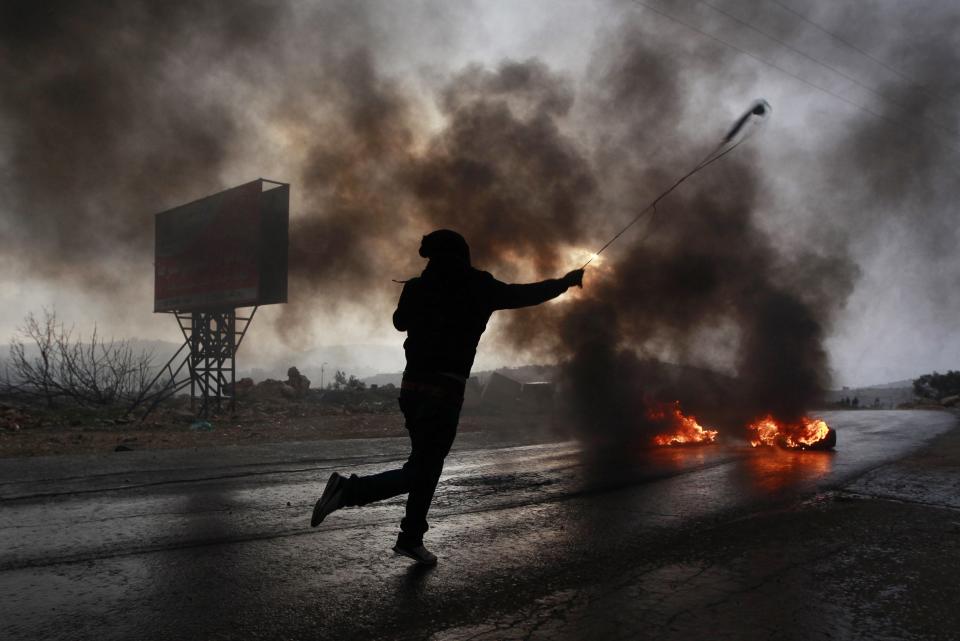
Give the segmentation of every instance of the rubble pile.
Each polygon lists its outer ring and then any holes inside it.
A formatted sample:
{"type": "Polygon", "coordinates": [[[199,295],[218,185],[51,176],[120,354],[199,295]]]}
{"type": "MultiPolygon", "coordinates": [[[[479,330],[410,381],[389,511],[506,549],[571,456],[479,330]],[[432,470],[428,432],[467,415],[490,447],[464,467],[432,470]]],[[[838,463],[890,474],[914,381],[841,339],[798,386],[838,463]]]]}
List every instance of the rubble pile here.
{"type": "Polygon", "coordinates": [[[287,380],[283,381],[274,379],[267,379],[255,384],[251,378],[242,378],[236,385],[236,393],[238,398],[251,397],[255,399],[283,398],[288,400],[303,399],[310,393],[311,382],[306,376],[302,375],[296,367],[290,367],[287,372],[287,380]]]}
{"type": "Polygon", "coordinates": [[[285,384],[292,390],[295,398],[302,398],[309,392],[311,382],[306,376],[302,375],[296,367],[290,367],[287,372],[288,379],[285,384]]]}

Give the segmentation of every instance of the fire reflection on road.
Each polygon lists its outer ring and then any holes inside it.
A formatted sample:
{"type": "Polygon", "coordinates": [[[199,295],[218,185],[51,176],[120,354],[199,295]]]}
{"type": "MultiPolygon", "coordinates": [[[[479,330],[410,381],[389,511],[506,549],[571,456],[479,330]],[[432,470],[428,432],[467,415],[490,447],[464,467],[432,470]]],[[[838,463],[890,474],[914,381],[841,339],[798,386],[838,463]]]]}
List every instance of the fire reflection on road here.
{"type": "Polygon", "coordinates": [[[650,459],[654,464],[678,471],[703,466],[708,460],[708,454],[717,451],[706,445],[702,446],[676,447],[663,447],[647,453],[650,459]]]}
{"type": "Polygon", "coordinates": [[[769,492],[775,492],[812,481],[816,481],[828,475],[832,470],[834,454],[830,452],[793,451],[775,448],[754,451],[744,461],[745,467],[755,486],[769,492]]]}
{"type": "Polygon", "coordinates": [[[757,498],[790,492],[817,485],[826,480],[835,470],[836,452],[788,450],[777,448],[755,448],[727,444],[686,447],[665,447],[646,452],[641,463],[638,459],[636,481],[642,483],[677,476],[684,476],[692,470],[701,469],[705,472],[690,477],[690,486],[671,484],[670,495],[680,493],[668,502],[683,506],[690,499],[689,492],[702,498],[712,496],[716,506],[752,496],[757,498]]]}

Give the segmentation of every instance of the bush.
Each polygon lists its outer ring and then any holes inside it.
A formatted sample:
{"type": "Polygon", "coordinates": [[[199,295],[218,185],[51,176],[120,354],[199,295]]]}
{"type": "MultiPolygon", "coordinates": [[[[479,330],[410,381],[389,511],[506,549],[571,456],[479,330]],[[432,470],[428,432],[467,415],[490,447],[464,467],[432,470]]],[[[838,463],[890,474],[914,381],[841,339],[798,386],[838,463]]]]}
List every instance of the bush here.
{"type": "Polygon", "coordinates": [[[924,375],[913,381],[913,387],[915,395],[922,398],[927,398],[935,400],[954,395],[960,394],[960,371],[950,371],[942,375],[935,371],[933,373],[924,375]]]}
{"type": "Polygon", "coordinates": [[[336,370],[334,377],[334,381],[328,385],[328,390],[338,391],[342,390],[353,391],[361,391],[366,389],[366,384],[353,375],[347,377],[346,373],[341,370],[336,370]]]}

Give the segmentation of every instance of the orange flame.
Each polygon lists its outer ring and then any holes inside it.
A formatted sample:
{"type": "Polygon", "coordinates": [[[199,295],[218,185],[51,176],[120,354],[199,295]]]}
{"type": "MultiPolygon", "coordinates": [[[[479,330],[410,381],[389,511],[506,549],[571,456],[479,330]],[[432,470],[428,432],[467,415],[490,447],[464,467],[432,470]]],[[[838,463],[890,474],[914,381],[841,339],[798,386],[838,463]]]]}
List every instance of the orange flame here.
{"type": "Polygon", "coordinates": [[[796,423],[786,423],[777,421],[770,414],[747,426],[752,433],[750,442],[753,447],[757,447],[761,445],[774,446],[779,446],[789,449],[806,449],[824,442],[829,438],[832,429],[822,420],[805,417],[796,423]]]}
{"type": "Polygon", "coordinates": [[[678,445],[698,443],[713,443],[716,439],[719,431],[707,429],[700,425],[693,416],[687,416],[682,413],[678,401],[671,404],[661,404],[649,406],[646,413],[648,420],[665,424],[668,431],[655,436],[653,440],[654,444],[661,446],[678,445]]]}

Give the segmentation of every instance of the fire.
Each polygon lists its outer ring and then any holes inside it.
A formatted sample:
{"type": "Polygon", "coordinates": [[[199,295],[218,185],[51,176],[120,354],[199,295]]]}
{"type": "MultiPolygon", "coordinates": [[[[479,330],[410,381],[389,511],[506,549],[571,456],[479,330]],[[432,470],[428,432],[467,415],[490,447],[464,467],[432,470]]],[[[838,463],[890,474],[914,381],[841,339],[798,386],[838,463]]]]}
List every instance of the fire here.
{"type": "Polygon", "coordinates": [[[571,248],[568,253],[569,257],[571,263],[581,265],[588,261],[593,267],[599,266],[603,261],[604,257],[590,250],[583,248],[571,248]]]}
{"type": "Polygon", "coordinates": [[[719,431],[706,429],[698,423],[695,417],[685,415],[680,411],[679,401],[672,404],[659,404],[649,406],[646,413],[647,419],[654,422],[664,424],[666,431],[654,437],[654,444],[662,446],[701,443],[713,443],[716,439],[719,431]]]}
{"type": "Polygon", "coordinates": [[[793,449],[829,448],[834,446],[836,441],[835,432],[822,420],[805,417],[794,423],[787,423],[775,420],[770,414],[750,424],[748,428],[752,433],[750,441],[753,448],[761,445],[776,446],[793,449]]]}

